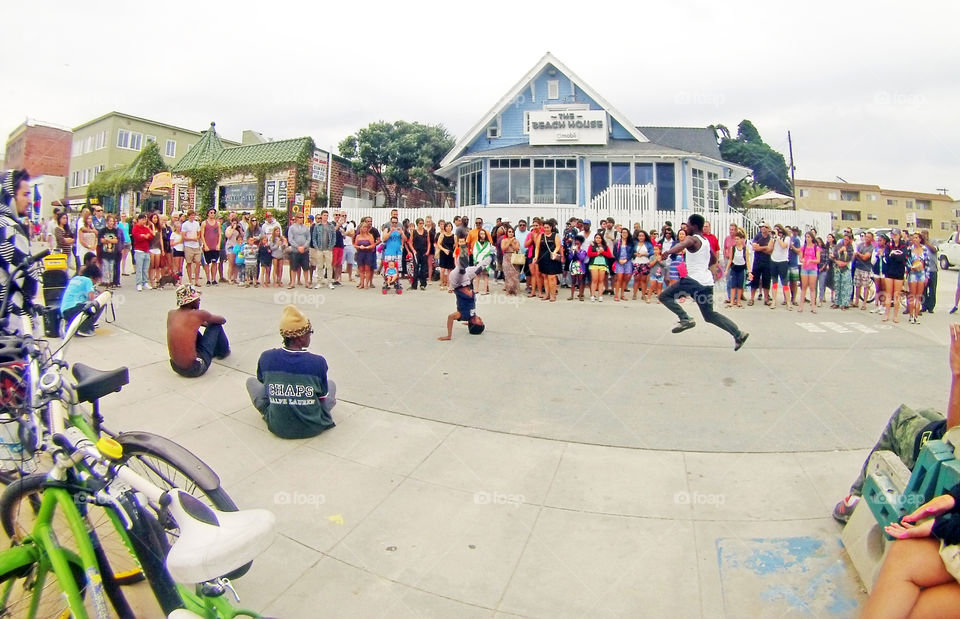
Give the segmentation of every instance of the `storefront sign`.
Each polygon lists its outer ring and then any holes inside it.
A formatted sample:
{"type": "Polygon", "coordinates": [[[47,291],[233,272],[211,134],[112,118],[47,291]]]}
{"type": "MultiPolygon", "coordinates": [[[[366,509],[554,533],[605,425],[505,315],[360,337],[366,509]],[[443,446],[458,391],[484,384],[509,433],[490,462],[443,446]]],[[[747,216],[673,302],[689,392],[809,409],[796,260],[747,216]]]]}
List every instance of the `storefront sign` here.
{"type": "Polygon", "coordinates": [[[302,193],[296,193],[295,196],[295,203],[298,205],[304,205],[304,194],[302,193]]]}
{"type": "Polygon", "coordinates": [[[265,192],[266,208],[274,208],[276,205],[276,181],[270,180],[266,181],[265,188],[265,192]]]}
{"type": "Polygon", "coordinates": [[[227,185],[222,187],[221,206],[230,209],[253,209],[257,207],[256,202],[257,186],[254,182],[241,184],[227,185]]]}
{"type": "Polygon", "coordinates": [[[530,111],[529,116],[529,145],[583,144],[596,145],[606,145],[608,136],[608,123],[606,111],[601,110],[581,110],[577,111],[530,111]]]}
{"type": "Polygon", "coordinates": [[[278,180],[277,183],[277,202],[276,206],[279,208],[285,208],[288,206],[287,185],[287,180],[278,180]]]}
{"type": "Polygon", "coordinates": [[[320,182],[326,182],[327,176],[327,159],[325,153],[316,148],[313,153],[311,178],[320,182]]]}

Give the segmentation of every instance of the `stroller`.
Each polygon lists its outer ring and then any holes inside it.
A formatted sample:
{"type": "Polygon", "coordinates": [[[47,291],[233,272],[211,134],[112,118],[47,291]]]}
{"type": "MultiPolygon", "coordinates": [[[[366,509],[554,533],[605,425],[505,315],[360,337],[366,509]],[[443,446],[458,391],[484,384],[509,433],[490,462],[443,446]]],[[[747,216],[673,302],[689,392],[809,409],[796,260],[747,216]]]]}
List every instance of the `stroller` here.
{"type": "Polygon", "coordinates": [[[398,295],[403,293],[403,289],[400,280],[400,276],[398,263],[392,260],[383,262],[383,275],[384,281],[382,289],[382,294],[386,295],[390,287],[393,287],[398,295]]]}

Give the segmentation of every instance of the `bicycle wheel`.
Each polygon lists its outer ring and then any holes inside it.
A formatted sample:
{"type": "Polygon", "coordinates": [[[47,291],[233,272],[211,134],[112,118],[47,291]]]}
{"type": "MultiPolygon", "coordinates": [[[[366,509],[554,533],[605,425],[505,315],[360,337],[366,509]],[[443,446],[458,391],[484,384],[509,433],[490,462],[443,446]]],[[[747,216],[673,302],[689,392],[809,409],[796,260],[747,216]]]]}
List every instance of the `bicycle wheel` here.
{"type": "MultiPolygon", "coordinates": [[[[25,546],[14,547],[4,552],[0,562],[6,566],[0,577],[0,618],[42,617],[65,617],[70,615],[68,604],[55,573],[44,563],[38,561],[39,551],[31,545],[32,549],[25,546]],[[31,615],[30,610],[35,602],[37,604],[35,613],[31,615]]],[[[65,550],[64,554],[81,595],[85,598],[86,586],[86,579],[81,560],[76,554],[65,550]]]]}
{"type": "MultiPolygon", "coordinates": [[[[213,507],[222,511],[237,511],[236,504],[220,486],[216,474],[191,453],[175,443],[157,435],[140,432],[120,435],[116,437],[123,447],[125,463],[162,489],[177,487],[186,491],[213,507]]],[[[115,525],[105,510],[99,506],[89,505],[88,518],[100,541],[114,577],[120,585],[136,584],[144,579],[140,564],[125,535],[118,533],[115,525]]],[[[17,489],[6,494],[8,500],[0,503],[0,524],[10,539],[21,539],[32,529],[44,475],[31,475],[15,482],[17,489]]],[[[169,517],[164,523],[171,544],[178,538],[179,529],[169,517]]],[[[241,576],[249,570],[250,563],[228,575],[231,579],[241,576]]],[[[55,515],[55,531],[66,525],[55,515]]]]}

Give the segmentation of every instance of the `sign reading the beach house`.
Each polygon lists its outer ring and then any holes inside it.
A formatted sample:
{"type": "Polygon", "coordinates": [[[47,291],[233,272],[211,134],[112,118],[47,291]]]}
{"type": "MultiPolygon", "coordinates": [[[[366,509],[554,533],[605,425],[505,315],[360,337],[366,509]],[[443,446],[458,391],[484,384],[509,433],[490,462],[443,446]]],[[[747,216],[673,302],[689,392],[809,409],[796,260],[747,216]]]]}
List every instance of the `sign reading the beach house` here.
{"type": "Polygon", "coordinates": [[[529,111],[529,145],[583,144],[596,145],[606,145],[608,136],[607,115],[604,110],[579,110],[575,111],[529,111]]]}

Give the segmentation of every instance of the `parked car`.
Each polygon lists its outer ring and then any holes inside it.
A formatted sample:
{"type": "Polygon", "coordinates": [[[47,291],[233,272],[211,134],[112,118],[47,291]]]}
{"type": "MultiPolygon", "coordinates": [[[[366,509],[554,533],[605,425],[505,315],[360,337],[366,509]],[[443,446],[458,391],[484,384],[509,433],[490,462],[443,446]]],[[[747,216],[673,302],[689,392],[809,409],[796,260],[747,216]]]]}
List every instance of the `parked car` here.
{"type": "Polygon", "coordinates": [[[945,270],[952,266],[960,265],[960,236],[960,232],[954,232],[947,240],[938,245],[938,260],[940,268],[945,270]]]}

